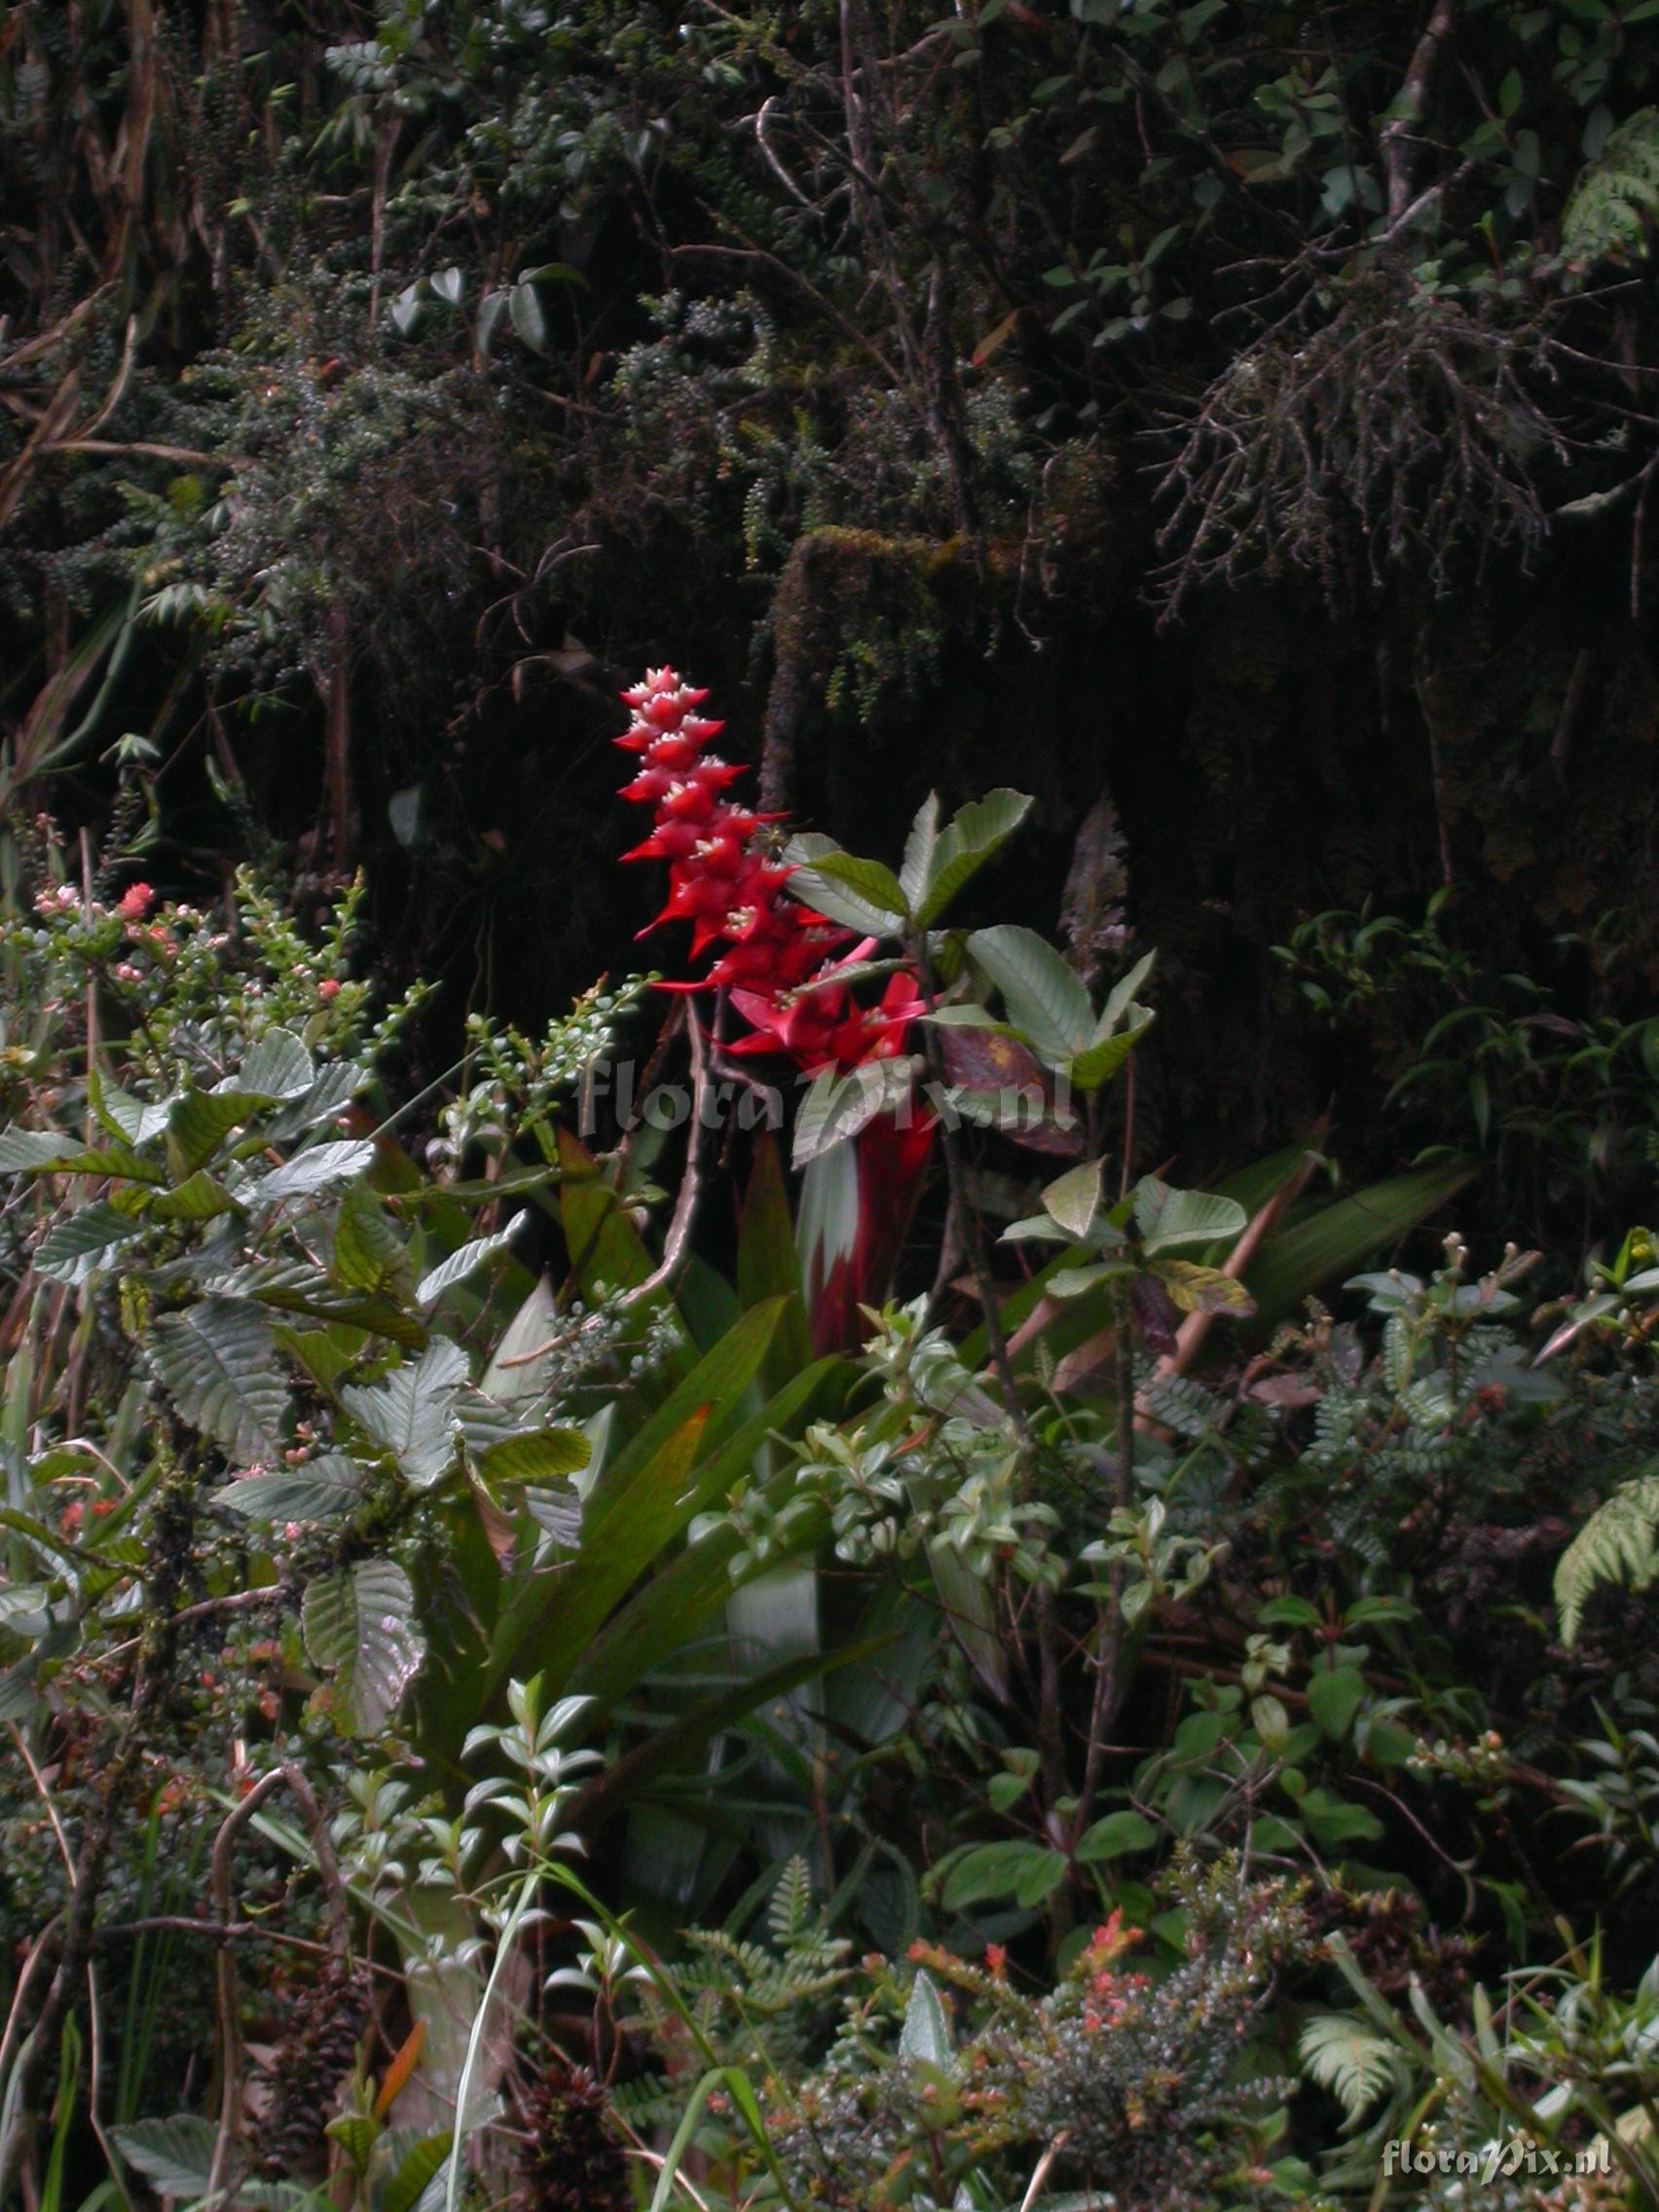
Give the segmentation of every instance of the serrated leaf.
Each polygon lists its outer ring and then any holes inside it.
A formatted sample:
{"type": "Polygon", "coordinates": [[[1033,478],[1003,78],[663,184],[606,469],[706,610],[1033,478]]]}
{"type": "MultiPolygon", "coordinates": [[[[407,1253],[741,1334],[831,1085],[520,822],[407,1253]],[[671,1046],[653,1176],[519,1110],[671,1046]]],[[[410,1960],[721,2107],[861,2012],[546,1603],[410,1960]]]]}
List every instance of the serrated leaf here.
{"type": "Polygon", "coordinates": [[[833,839],[816,832],[802,832],[790,840],[783,858],[795,871],[789,882],[792,892],[830,919],[856,931],[862,936],[890,937],[903,928],[904,917],[903,898],[897,881],[880,863],[862,861],[844,851],[833,839]]]}
{"type": "Polygon", "coordinates": [[[184,2115],[168,2119],[150,2119],[113,2127],[111,2133],[124,2157],[150,2183],[157,2194],[191,2201],[205,2195],[210,2183],[217,2136],[215,2124],[200,2117],[184,2115]]]}
{"type": "Polygon", "coordinates": [[[419,1361],[393,1370],[381,1384],[347,1386],[341,1402],[371,1437],[390,1449],[407,1480],[418,1489],[431,1488],[454,1463],[457,1446],[455,1423],[457,1393],[468,1376],[465,1351],[450,1340],[438,1338],[429,1345],[419,1361]]]}
{"type": "Polygon", "coordinates": [[[911,901],[913,918],[918,926],[927,926],[936,920],[977,869],[992,858],[1025,818],[1034,802],[1030,795],[1001,787],[963,806],[937,839],[929,858],[926,891],[920,901],[911,901]]]}
{"type": "Polygon", "coordinates": [[[244,1518],[277,1524],[290,1521],[331,1523],[345,1518],[362,1498],[365,1485],[362,1471],[344,1454],[325,1454],[310,1461],[269,1473],[247,1476],[226,1485],[215,1495],[213,1503],[244,1518]]]}
{"type": "Polygon", "coordinates": [[[519,1213],[501,1231],[468,1241],[422,1277],[417,1289],[417,1302],[424,1307],[435,1304],[449,1288],[463,1280],[498,1253],[506,1249],[528,1220],[528,1214],[519,1213]]]}
{"type": "Polygon", "coordinates": [[[1185,1244],[1205,1244],[1235,1236],[1243,1231],[1247,1218],[1242,1207],[1234,1199],[1212,1194],[1175,1189],[1149,1175],[1137,1185],[1133,1196],[1135,1220],[1147,1254],[1158,1254],[1185,1244]]]}
{"type": "Polygon", "coordinates": [[[208,1092],[188,1087],[170,1109],[166,1128],[168,1164],[176,1186],[209,1161],[232,1130],[239,1127],[270,1103],[263,1095],[237,1090],[208,1092]]]}
{"type": "Polygon", "coordinates": [[[592,1455],[588,1438],[578,1429],[547,1427],[516,1435],[486,1448],[477,1456],[478,1472],[490,1483],[538,1484],[565,1478],[586,1467],[592,1455]]]}
{"type": "Polygon", "coordinates": [[[335,1276],[348,1287],[389,1296],[402,1301],[414,1291],[414,1272],[402,1240],[377,1194],[360,1181],[346,1191],[337,1215],[332,1252],[332,1266],[335,1276]]]}
{"type": "Polygon", "coordinates": [[[124,1147],[87,1147],[77,1139],[56,1133],[13,1127],[0,1131],[0,1172],[53,1171],[122,1177],[152,1184],[164,1180],[161,1169],[124,1147]]]}
{"type": "Polygon", "coordinates": [[[315,1070],[311,1053],[299,1037],[282,1028],[269,1030],[256,1040],[239,1069],[213,1088],[216,1092],[232,1092],[259,1097],[274,1103],[289,1101],[303,1096],[313,1086],[315,1070]]]}
{"type": "Polygon", "coordinates": [[[388,1723],[424,1657],[424,1641],[416,1625],[414,1590],[404,1569],[387,1559],[367,1559],[310,1582],[304,1596],[301,1618],[306,1649],[313,1664],[331,1675],[336,1712],[350,1733],[372,1734],[388,1723]]]}
{"type": "Polygon", "coordinates": [[[164,1315],[154,1323],[149,1353],[157,1373],[181,1414],[243,1460],[272,1460],[280,1456],[289,1406],[288,1390],[276,1359],[270,1325],[262,1311],[245,1301],[209,1297],[181,1312],[164,1315]]]}
{"type": "Polygon", "coordinates": [[[33,1265],[37,1272],[51,1280],[78,1286],[104,1265],[120,1246],[142,1234],[145,1224],[115,1209],[106,1201],[95,1201],[56,1222],[34,1251],[33,1265]]]}
{"type": "Polygon", "coordinates": [[[969,955],[1001,993],[1010,1018],[1040,1058],[1056,1068],[1064,1067],[1090,1043],[1094,1012],[1082,978],[1040,935],[1019,925],[1001,925],[973,933],[966,941],[969,955]]]}
{"type": "Polygon", "coordinates": [[[365,1173],[373,1163],[375,1148],[370,1140],[332,1140],[313,1145],[272,1172],[259,1187],[258,1197],[262,1201],[313,1196],[332,1185],[365,1173]]]}
{"type": "Polygon", "coordinates": [[[147,1207],[151,1217],[157,1220],[202,1222],[236,1209],[237,1201],[223,1184],[203,1168],[195,1171],[172,1189],[157,1193],[147,1207]]]}

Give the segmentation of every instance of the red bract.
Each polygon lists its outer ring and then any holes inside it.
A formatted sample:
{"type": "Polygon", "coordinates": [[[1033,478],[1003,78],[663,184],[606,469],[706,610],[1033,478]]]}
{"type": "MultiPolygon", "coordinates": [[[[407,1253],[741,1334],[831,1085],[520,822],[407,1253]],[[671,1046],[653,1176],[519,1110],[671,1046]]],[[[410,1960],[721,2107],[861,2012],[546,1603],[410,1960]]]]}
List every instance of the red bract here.
{"type": "MultiPolygon", "coordinates": [[[[743,768],[704,750],[724,724],[695,714],[708,693],[683,682],[672,668],[660,668],[621,695],[634,719],[616,744],[641,757],[638,771],[622,789],[622,796],[654,808],[653,832],[623,858],[668,862],[670,894],[650,928],[679,919],[693,923],[692,956],[718,945],[723,947],[702,983],[673,983],[666,988],[732,987],[734,1005],[755,1027],[735,1050],[786,1051],[810,1073],[830,1063],[844,1068],[900,1052],[905,1028],[921,1010],[910,976],[895,976],[877,1008],[862,1008],[827,963],[852,934],[783,893],[793,868],[768,859],[756,843],[757,832],[771,819],[735,804],[723,793],[743,768]]],[[[868,955],[867,941],[838,967],[868,955]]]]}

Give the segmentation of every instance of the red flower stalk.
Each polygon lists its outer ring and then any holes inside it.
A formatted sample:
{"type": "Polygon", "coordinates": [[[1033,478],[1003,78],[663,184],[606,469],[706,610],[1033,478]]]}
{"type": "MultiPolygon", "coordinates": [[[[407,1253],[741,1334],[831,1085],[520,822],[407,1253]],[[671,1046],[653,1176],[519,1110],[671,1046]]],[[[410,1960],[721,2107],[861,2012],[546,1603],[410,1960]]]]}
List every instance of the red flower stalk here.
{"type": "MultiPolygon", "coordinates": [[[[681,991],[724,986],[752,1032],[728,1048],[735,1052],[782,1051],[809,1075],[897,1056],[923,1006],[914,973],[901,968],[873,1007],[856,1001],[846,974],[868,956],[874,944],[785,894],[793,867],[771,858],[758,833],[774,818],[750,811],[725,794],[741,768],[705,750],[723,725],[695,712],[708,696],[665,666],[621,695],[634,719],[617,744],[639,757],[639,768],[621,794],[653,809],[653,832],[622,857],[668,863],[669,898],[649,929],[677,919],[692,923],[692,956],[720,948],[703,979],[663,985],[681,991]]],[[[850,1147],[833,1146],[807,1166],[797,1230],[815,1350],[856,1346],[865,1332],[861,1309],[885,1297],[931,1153],[935,1117],[926,1110],[903,1120],[881,1113],[862,1126],[850,1147]]]]}
{"type": "Polygon", "coordinates": [[[746,1051],[784,1051],[809,1073],[831,1063],[844,1068],[900,1051],[905,1025],[922,1010],[910,977],[896,976],[877,1009],[861,1009],[834,973],[872,949],[868,940],[840,963],[827,965],[830,955],[848,943],[852,933],[783,893],[793,868],[768,857],[756,835],[770,820],[725,797],[725,790],[744,769],[705,750],[724,725],[695,713],[708,696],[665,666],[621,695],[634,719],[616,744],[640,756],[641,765],[621,795],[654,808],[653,833],[622,857],[628,860],[665,860],[669,869],[669,897],[649,929],[677,919],[693,923],[692,957],[717,944],[724,947],[702,981],[665,986],[680,989],[730,986],[733,1004],[755,1030],[732,1049],[746,1051]]]}

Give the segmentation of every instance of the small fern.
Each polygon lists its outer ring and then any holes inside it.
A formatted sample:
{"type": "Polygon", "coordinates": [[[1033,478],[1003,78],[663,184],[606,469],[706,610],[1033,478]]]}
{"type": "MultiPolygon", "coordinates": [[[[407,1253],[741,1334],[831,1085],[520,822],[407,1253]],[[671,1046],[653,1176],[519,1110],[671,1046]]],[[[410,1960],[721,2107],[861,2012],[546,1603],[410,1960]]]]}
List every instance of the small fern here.
{"type": "Polygon", "coordinates": [[[1341,2102],[1349,2127],[1357,2125],[1368,2110],[1396,2083],[1399,2071],[1397,2053],[1389,2043],[1353,2014],[1320,2014],[1306,2021],[1299,2038],[1298,2055],[1306,2075],[1341,2102]]]}
{"type": "Polygon", "coordinates": [[[1626,1580],[1634,1590],[1644,1588],[1659,1574],[1659,1471],[1651,1470],[1622,1486],[1592,1515],[1559,1562],[1554,1582],[1564,1643],[1570,1646],[1576,1639],[1588,1599],[1600,1585],[1626,1580]]]}
{"type": "Polygon", "coordinates": [[[1568,262],[1587,267],[1602,261],[1645,253],[1649,230],[1659,217],[1659,109],[1647,107],[1632,115],[1610,134],[1601,154],[1580,172],[1568,197],[1562,218],[1562,252],[1568,262]]]}

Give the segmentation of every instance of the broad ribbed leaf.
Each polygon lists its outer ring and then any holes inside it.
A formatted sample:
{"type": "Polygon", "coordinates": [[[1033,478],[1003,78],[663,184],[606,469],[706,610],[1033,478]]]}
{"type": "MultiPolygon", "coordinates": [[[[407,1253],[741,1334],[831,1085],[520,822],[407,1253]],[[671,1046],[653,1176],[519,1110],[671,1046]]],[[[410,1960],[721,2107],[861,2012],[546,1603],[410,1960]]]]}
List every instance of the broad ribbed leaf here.
{"type": "Polygon", "coordinates": [[[414,1272],[405,1247],[378,1196],[363,1183],[355,1183],[344,1194],[336,1221],[332,1257],[333,1273],[346,1286],[401,1300],[414,1291],[414,1272]]]}
{"type": "Polygon", "coordinates": [[[1255,1312],[1255,1303],[1239,1280],[1218,1270],[1178,1260],[1161,1261],[1156,1272],[1175,1306],[1187,1312],[1203,1312],[1247,1318],[1255,1312]]]}
{"type": "Polygon", "coordinates": [[[111,2132],[124,2157],[149,2182],[157,2194],[191,2201],[205,2195],[210,2182],[218,2133],[212,2121],[188,2114],[168,2119],[151,2119],[114,2127],[111,2132]]]}
{"type": "Polygon", "coordinates": [[[456,1453],[456,1396],[467,1376],[467,1358],[461,1346],[446,1339],[435,1339],[417,1362],[393,1370],[381,1384],[349,1386],[342,1392],[342,1403],[369,1435],[391,1450],[405,1478],[417,1489],[430,1488],[451,1468],[456,1453]]]}
{"type": "Polygon", "coordinates": [[[1098,1089],[1127,1059],[1135,1045],[1155,1018],[1150,1011],[1141,1009],[1127,1027],[1089,1046],[1071,1060],[1067,1071],[1077,1088],[1087,1092],[1098,1089]]]}
{"type": "Polygon", "coordinates": [[[844,1139],[854,1136],[881,1113],[894,1111],[910,1093],[914,1079],[908,1060],[888,1058],[866,1062],[842,1073],[830,1066],[815,1077],[798,1113],[793,1139],[793,1165],[801,1168],[844,1139]]]}
{"type": "Polygon", "coordinates": [[[1010,1018],[1037,1053],[1051,1066],[1062,1067],[1090,1044],[1094,1018],[1089,995],[1080,977],[1040,935],[1019,925],[1002,925],[973,933],[967,943],[968,953],[1001,993],[1010,1018]]]}
{"type": "Polygon", "coordinates": [[[32,1262],[37,1272],[50,1279],[77,1286],[109,1261],[120,1246],[143,1233],[144,1221],[125,1215],[105,1201],[95,1201],[57,1222],[38,1245],[32,1262]]]}
{"type": "Polygon", "coordinates": [[[313,1664],[331,1675],[336,1715],[351,1733],[372,1734],[388,1722],[424,1657],[424,1641],[415,1622],[414,1591],[405,1570],[387,1559],[368,1559],[310,1582],[302,1605],[302,1628],[307,1651],[313,1664]]]}
{"type": "Polygon", "coordinates": [[[896,878],[876,862],[863,862],[848,854],[833,839],[815,832],[804,832],[791,839],[783,858],[795,869],[789,888],[820,912],[864,936],[891,937],[903,927],[903,899],[896,878]]]}
{"type": "Polygon", "coordinates": [[[1204,1244],[1239,1235],[1247,1224],[1243,1209],[1235,1200],[1214,1194],[1175,1189],[1149,1175],[1137,1185],[1134,1194],[1134,1215],[1147,1254],[1157,1254],[1186,1245],[1204,1244]]]}
{"type": "Polygon", "coordinates": [[[1024,819],[1034,802],[1029,795],[1001,787],[963,806],[938,839],[929,858],[927,883],[923,898],[910,902],[914,921],[921,926],[930,925],[983,864],[991,859],[1024,819]]]}
{"type": "Polygon", "coordinates": [[[899,875],[900,888],[907,910],[912,916],[919,912],[934,871],[934,861],[939,839],[940,799],[937,793],[931,792],[914,817],[907,837],[899,875]]]}
{"type": "Polygon", "coordinates": [[[221,1091],[234,1091],[256,1095],[273,1102],[287,1101],[304,1095],[313,1083],[314,1071],[311,1053],[298,1036],[279,1028],[268,1031],[254,1043],[239,1070],[215,1088],[221,1091]]]}
{"type": "Polygon", "coordinates": [[[1083,1238],[1088,1235],[1100,1204],[1103,1161],[1096,1160],[1083,1162],[1046,1187],[1042,1195],[1045,1207],[1055,1223],[1073,1238],[1083,1238]]]}
{"type": "Polygon", "coordinates": [[[586,1467],[591,1456],[591,1444],[579,1429],[549,1427],[522,1433],[488,1447],[477,1456],[478,1472],[490,1483],[542,1484],[565,1478],[586,1467]]]}
{"type": "Polygon", "coordinates": [[[558,1335],[556,1308],[551,1289],[542,1276],[508,1324],[481,1380],[481,1388],[493,1398],[505,1404],[542,1396],[550,1384],[554,1349],[551,1340],[558,1335]]]}
{"type": "Polygon", "coordinates": [[[344,1454],[326,1454],[307,1462],[272,1472],[244,1477],[224,1486],[215,1495],[214,1503],[247,1519],[278,1524],[290,1521],[331,1523],[344,1519],[361,1499],[364,1489],[364,1474],[344,1454]]]}
{"type": "Polygon", "coordinates": [[[239,1300],[208,1298],[179,1313],[165,1315],[154,1324],[150,1354],[157,1373],[181,1414],[243,1460],[272,1460],[281,1456],[289,1400],[267,1319],[257,1307],[239,1300]]]}
{"type": "Polygon", "coordinates": [[[88,1147],[75,1138],[52,1132],[14,1127],[0,1130],[0,1172],[52,1171],[126,1177],[140,1182],[155,1183],[164,1179],[160,1168],[121,1146],[88,1147]]]}
{"type": "Polygon", "coordinates": [[[237,1202],[223,1183],[204,1169],[199,1169],[170,1190],[157,1193],[148,1209],[152,1217],[159,1220],[202,1222],[235,1209],[237,1202]]]}
{"type": "Polygon", "coordinates": [[[527,1214],[519,1213],[499,1232],[470,1240],[426,1273],[420,1281],[417,1292],[418,1302],[423,1306],[434,1305],[450,1287],[464,1279],[493,1257],[507,1248],[528,1219],[527,1214]]]}
{"type": "Polygon", "coordinates": [[[270,1103],[262,1094],[239,1091],[207,1091],[188,1088],[169,1110],[166,1129],[168,1164],[176,1184],[203,1166],[219,1149],[227,1135],[270,1103]]]}
{"type": "Polygon", "coordinates": [[[266,1177],[257,1194],[264,1200],[313,1196],[334,1184],[365,1173],[374,1161],[374,1144],[367,1140],[338,1140],[319,1143],[299,1154],[266,1177]]]}

